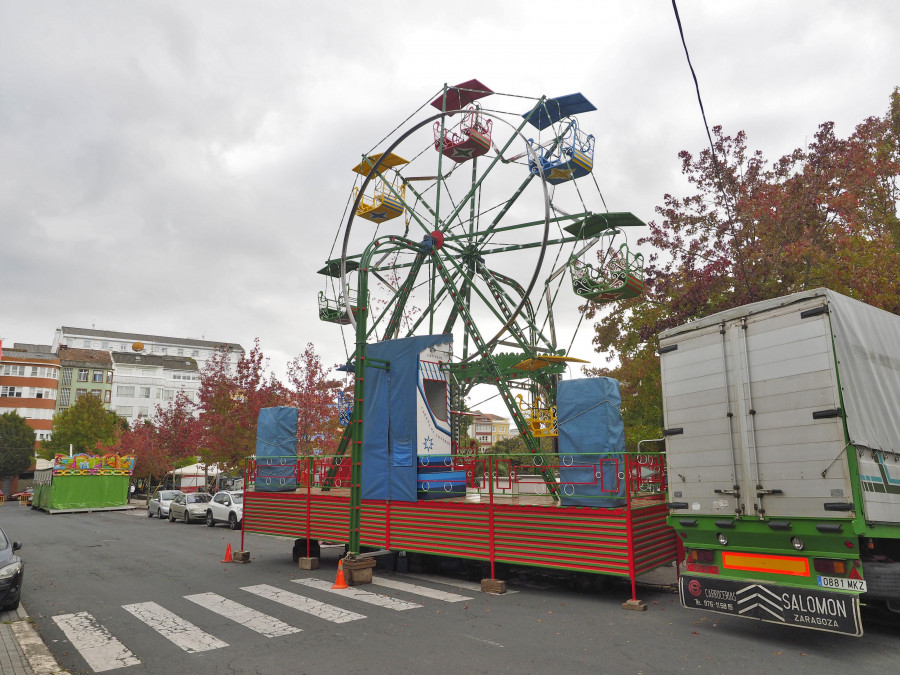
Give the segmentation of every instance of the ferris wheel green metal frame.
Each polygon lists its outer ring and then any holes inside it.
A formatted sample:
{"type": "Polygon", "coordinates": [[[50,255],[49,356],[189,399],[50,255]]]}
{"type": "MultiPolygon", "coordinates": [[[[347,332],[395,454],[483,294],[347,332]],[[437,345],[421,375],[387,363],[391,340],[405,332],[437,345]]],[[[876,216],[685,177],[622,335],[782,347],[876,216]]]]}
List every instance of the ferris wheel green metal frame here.
{"type": "MultiPolygon", "coordinates": [[[[551,217],[551,200],[544,170],[528,174],[485,229],[474,228],[475,198],[488,175],[517,138],[528,144],[521,132],[528,120],[547,100],[542,96],[480,175],[473,159],[471,186],[446,217],[440,217],[443,154],[439,151],[434,203],[432,207],[408,180],[400,179],[435,222],[427,224],[416,210],[408,207],[411,218],[424,230],[426,240],[418,242],[406,236],[385,235],[374,238],[360,254],[351,255],[348,251],[353,222],[368,185],[378,179],[399,201],[405,198],[382,170],[383,161],[416,131],[439,120],[442,140],[447,118],[464,110],[445,110],[418,122],[399,136],[372,164],[356,194],[345,228],[340,259],[341,297],[351,297],[347,276],[350,267],[357,273],[357,307],[345,302],[346,320],[353,328],[356,347],[348,359],[356,373],[351,419],[337,453],[344,454],[349,446],[351,458],[349,548],[351,557],[360,552],[362,444],[364,429],[365,367],[390,368],[390,364],[366,359],[367,344],[381,325],[383,340],[397,337],[410,293],[425,266],[430,267],[429,306],[407,330],[412,335],[428,319],[429,334],[434,332],[435,307],[446,300],[453,304],[441,332],[450,333],[459,321],[464,327],[462,360],[446,366],[448,371],[467,380],[467,390],[479,383],[495,385],[554,499],[559,499],[556,479],[512,392],[512,382],[555,397],[556,376],[564,369],[557,364],[537,372],[517,372],[513,366],[521,360],[533,359],[541,353],[561,354],[556,348],[550,294],[545,295],[552,336],[545,336],[545,326],[539,326],[530,296],[538,280],[548,246],[559,246],[588,239],[599,232],[642,223],[621,217],[629,214],[595,214],[588,211],[551,217]],[[489,269],[484,257],[529,249],[538,249],[536,265],[527,288],[507,275],[489,269]],[[534,178],[541,179],[544,207],[543,219],[500,227],[500,223],[534,178]],[[369,298],[369,275],[379,278],[388,270],[407,275],[378,315],[372,316],[369,298]],[[473,292],[502,325],[492,337],[486,339],[470,309],[473,292]],[[507,246],[489,244],[497,233],[542,226],[541,239],[507,246]],[[469,206],[469,232],[451,233],[452,224],[469,206]],[[550,223],[571,221],[567,236],[550,239],[550,223]],[[522,350],[515,355],[493,353],[499,343],[522,350]],[[385,261],[399,251],[413,258],[399,264],[385,261]],[[440,232],[443,241],[439,243],[431,235],[440,232]],[[514,342],[500,342],[507,333],[514,342]]],[[[330,260],[327,265],[333,269],[338,260],[330,260]]]]}

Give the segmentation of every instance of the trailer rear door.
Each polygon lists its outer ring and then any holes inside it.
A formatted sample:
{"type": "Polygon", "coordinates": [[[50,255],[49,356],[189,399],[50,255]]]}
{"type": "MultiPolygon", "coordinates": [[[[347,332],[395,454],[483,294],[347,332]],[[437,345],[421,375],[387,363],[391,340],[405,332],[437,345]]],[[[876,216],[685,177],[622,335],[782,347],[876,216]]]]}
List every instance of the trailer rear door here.
{"type": "Polygon", "coordinates": [[[834,505],[852,502],[830,324],[823,297],[812,297],[802,302],[774,307],[756,313],[724,312],[720,323],[698,322],[698,327],[660,339],[665,423],[671,501],[686,503],[688,511],[708,515],[730,515],[737,512],[751,516],[782,517],[851,517],[852,511],[833,511],[834,505]]]}

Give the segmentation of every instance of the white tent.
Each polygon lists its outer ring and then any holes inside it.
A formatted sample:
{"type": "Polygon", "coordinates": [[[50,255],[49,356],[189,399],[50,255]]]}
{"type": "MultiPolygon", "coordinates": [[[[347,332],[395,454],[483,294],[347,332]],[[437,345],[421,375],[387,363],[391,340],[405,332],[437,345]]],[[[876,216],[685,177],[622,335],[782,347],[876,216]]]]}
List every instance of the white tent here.
{"type": "Polygon", "coordinates": [[[218,465],[214,464],[207,464],[198,463],[174,470],[174,475],[183,477],[194,476],[216,476],[222,472],[218,465]]]}
{"type": "Polygon", "coordinates": [[[222,471],[218,465],[198,463],[174,470],[174,474],[178,488],[188,491],[206,488],[206,482],[210,479],[216,478],[222,471]]]}

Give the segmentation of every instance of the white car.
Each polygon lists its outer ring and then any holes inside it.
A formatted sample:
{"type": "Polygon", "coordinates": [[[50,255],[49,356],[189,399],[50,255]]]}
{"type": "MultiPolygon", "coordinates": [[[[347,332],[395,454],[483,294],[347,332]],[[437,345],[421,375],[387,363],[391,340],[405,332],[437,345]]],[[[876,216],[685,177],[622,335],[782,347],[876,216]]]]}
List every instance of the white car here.
{"type": "Polygon", "coordinates": [[[179,495],[184,494],[181,490],[156,490],[153,494],[148,502],[148,517],[156,516],[161,519],[168,518],[169,510],[169,506],[173,499],[179,495]]]}
{"type": "Polygon", "coordinates": [[[206,515],[206,525],[213,528],[216,523],[227,523],[230,529],[234,530],[241,528],[243,507],[243,491],[219,491],[212,499],[207,506],[206,515]]]}

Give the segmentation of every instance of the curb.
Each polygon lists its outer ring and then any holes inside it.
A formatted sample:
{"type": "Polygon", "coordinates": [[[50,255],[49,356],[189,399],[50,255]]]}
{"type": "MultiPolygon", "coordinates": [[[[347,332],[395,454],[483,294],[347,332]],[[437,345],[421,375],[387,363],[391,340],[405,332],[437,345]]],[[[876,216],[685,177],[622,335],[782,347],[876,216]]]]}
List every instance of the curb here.
{"type": "Polygon", "coordinates": [[[49,649],[28,619],[27,613],[21,603],[17,610],[17,620],[10,623],[10,627],[32,671],[37,675],[69,675],[69,671],[63,670],[52,655],[49,649]]]}

